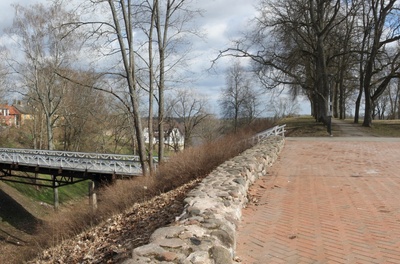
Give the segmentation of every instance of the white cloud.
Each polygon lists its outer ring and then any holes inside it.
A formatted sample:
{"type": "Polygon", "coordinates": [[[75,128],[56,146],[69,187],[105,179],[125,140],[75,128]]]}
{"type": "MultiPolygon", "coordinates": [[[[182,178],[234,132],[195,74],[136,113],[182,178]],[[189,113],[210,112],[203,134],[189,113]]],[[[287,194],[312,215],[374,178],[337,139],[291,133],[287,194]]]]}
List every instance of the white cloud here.
{"type": "Polygon", "coordinates": [[[11,26],[15,12],[13,5],[19,5],[24,6],[31,5],[37,3],[44,3],[49,0],[21,0],[13,1],[1,0],[0,3],[0,15],[1,19],[0,26],[0,34],[2,34],[6,28],[11,26]]]}
{"type": "MultiPolygon", "coordinates": [[[[211,98],[214,104],[218,97],[221,89],[225,84],[225,78],[224,74],[227,65],[229,65],[229,60],[224,59],[218,62],[217,66],[212,74],[206,71],[211,67],[211,61],[217,57],[219,51],[228,48],[231,40],[239,37],[242,32],[246,30],[249,20],[255,16],[256,12],[255,7],[259,0],[196,0],[192,2],[194,7],[204,10],[203,16],[195,18],[195,24],[206,33],[206,38],[201,40],[197,38],[193,40],[193,49],[190,55],[192,59],[189,64],[188,69],[194,76],[196,80],[194,86],[202,93],[211,98]]],[[[14,13],[14,9],[9,1],[0,0],[0,16],[2,19],[0,22],[0,35],[6,27],[11,26],[14,13]]],[[[48,0],[16,0],[14,4],[26,5],[39,2],[44,3],[48,0]]],[[[0,36],[0,42],[4,43],[8,41],[4,37],[0,36]]],[[[87,0],[75,0],[79,3],[87,0]]]]}
{"type": "Polygon", "coordinates": [[[11,25],[14,14],[14,10],[10,2],[6,1],[0,1],[0,16],[2,21],[0,25],[0,33],[2,33],[6,27],[12,26],[11,25]]]}

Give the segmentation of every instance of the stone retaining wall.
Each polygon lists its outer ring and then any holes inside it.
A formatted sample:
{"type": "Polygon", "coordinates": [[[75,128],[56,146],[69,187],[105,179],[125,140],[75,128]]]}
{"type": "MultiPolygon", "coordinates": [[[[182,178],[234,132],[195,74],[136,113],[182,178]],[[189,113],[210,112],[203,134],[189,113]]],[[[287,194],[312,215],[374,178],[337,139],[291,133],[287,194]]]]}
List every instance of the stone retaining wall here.
{"type": "Polygon", "coordinates": [[[170,226],[157,229],[152,235],[149,244],[134,249],[132,257],[123,264],[161,263],[166,264],[180,263],[185,264],[231,264],[235,255],[236,239],[236,230],[241,218],[241,211],[247,202],[247,192],[252,183],[261,176],[266,175],[267,169],[276,159],[284,144],[284,138],[276,136],[262,141],[252,148],[245,151],[240,155],[222,164],[206,177],[196,188],[189,192],[185,201],[185,209],[181,216],[177,217],[176,222],[170,226]]]}

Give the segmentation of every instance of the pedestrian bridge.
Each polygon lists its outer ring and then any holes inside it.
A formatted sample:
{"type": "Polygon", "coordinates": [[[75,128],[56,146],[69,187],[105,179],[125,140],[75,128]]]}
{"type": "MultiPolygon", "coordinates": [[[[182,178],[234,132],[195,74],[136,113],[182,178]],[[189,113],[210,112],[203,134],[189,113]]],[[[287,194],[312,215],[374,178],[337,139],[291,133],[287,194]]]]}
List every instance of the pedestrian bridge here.
{"type": "MultiPolygon", "coordinates": [[[[0,180],[53,188],[54,192],[54,207],[58,209],[58,187],[89,180],[89,204],[94,210],[97,206],[96,193],[96,187],[100,183],[109,183],[118,178],[122,178],[138,176],[142,175],[142,171],[139,156],[133,155],[90,153],[59,151],[7,148],[0,148],[0,180]]],[[[247,140],[251,144],[255,144],[271,136],[278,135],[284,136],[285,129],[285,125],[277,126],[257,134],[247,140]]],[[[157,163],[156,158],[153,163],[157,163]]]]}
{"type": "Polygon", "coordinates": [[[22,183],[55,188],[61,186],[74,183],[85,180],[105,181],[110,181],[119,177],[129,177],[141,175],[142,171],[139,156],[133,155],[106,154],[42,150],[24,149],[4,148],[0,148],[0,180],[22,183]],[[51,175],[53,178],[45,177],[41,174],[51,175]],[[27,175],[32,172],[35,175],[27,175]]]}
{"type": "MultiPolygon", "coordinates": [[[[118,178],[124,178],[142,175],[142,171],[139,156],[133,155],[90,153],[59,151],[6,148],[0,148],[0,180],[54,188],[87,180],[91,180],[97,182],[110,182],[118,178]]],[[[251,144],[255,144],[260,141],[274,135],[284,135],[285,129],[285,125],[280,126],[276,126],[253,136],[254,137],[248,139],[251,144]]],[[[156,158],[153,163],[157,163],[156,158]]]]}

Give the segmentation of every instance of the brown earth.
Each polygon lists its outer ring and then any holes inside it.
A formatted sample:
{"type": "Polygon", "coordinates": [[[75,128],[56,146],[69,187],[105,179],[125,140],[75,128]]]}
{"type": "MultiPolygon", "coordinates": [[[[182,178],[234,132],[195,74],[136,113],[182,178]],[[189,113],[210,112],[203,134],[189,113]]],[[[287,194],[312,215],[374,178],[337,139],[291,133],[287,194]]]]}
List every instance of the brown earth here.
{"type": "Polygon", "coordinates": [[[0,246],[2,253],[0,256],[0,263],[20,263],[20,254],[16,252],[26,252],[30,248],[29,244],[34,243],[35,226],[42,221],[41,218],[52,212],[53,209],[39,203],[28,198],[3,182],[0,182],[0,246]]]}
{"type": "MultiPolygon", "coordinates": [[[[176,216],[180,215],[183,210],[183,201],[187,192],[197,185],[197,179],[174,190],[158,196],[148,201],[135,204],[123,214],[116,215],[108,219],[101,224],[71,239],[66,240],[60,245],[43,251],[32,263],[116,263],[128,258],[132,249],[136,247],[147,243],[150,236],[157,227],[164,226],[174,221],[176,216]]],[[[0,224],[0,246],[2,253],[0,257],[0,263],[21,263],[24,258],[24,253],[28,254],[35,242],[35,234],[34,225],[42,220],[35,216],[40,215],[44,216],[54,209],[45,207],[28,199],[9,186],[0,182],[0,216],[3,220],[0,224]],[[30,208],[30,212],[24,208],[30,208]]]]}

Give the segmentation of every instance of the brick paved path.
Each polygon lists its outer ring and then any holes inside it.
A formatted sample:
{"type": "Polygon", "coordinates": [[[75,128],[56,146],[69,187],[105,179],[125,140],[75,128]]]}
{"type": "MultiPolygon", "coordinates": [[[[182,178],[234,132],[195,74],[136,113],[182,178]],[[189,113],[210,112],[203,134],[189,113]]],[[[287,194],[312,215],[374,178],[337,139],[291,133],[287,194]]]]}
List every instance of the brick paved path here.
{"type": "Polygon", "coordinates": [[[388,139],[364,139],[363,143],[356,139],[345,138],[303,139],[287,138],[286,144],[278,160],[270,170],[267,176],[260,179],[254,184],[250,191],[253,196],[253,200],[243,212],[243,217],[239,229],[236,254],[243,264],[290,263],[400,263],[400,141],[388,139]]]}

